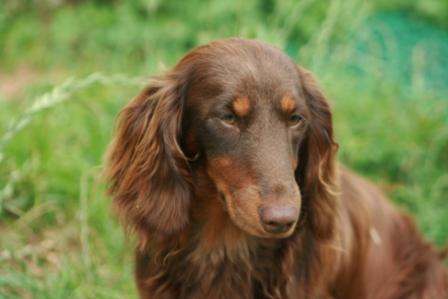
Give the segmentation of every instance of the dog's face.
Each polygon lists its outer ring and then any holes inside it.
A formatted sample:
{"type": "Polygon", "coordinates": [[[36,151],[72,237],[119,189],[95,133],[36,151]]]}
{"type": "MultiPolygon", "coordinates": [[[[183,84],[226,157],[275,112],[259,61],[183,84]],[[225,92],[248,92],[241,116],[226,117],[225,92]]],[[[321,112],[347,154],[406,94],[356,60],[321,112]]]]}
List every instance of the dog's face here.
{"type": "Polygon", "coordinates": [[[215,184],[225,202],[227,212],[234,223],[248,233],[263,237],[284,237],[291,234],[299,217],[301,205],[301,195],[295,177],[295,171],[298,165],[298,150],[307,130],[310,113],[301,90],[300,81],[296,67],[286,55],[272,47],[248,44],[250,45],[236,51],[219,51],[200,53],[200,61],[192,65],[190,71],[196,79],[190,83],[186,96],[186,108],[183,119],[184,150],[188,156],[199,155],[198,163],[204,163],[208,174],[215,184]]]}
{"type": "Polygon", "coordinates": [[[141,246],[145,246],[149,233],[171,234],[181,231],[191,221],[191,211],[200,187],[195,178],[200,171],[215,186],[233,223],[246,232],[255,236],[273,238],[287,237],[293,232],[299,217],[303,217],[316,236],[328,237],[332,231],[333,189],[333,163],[335,150],[329,106],[310,73],[295,65],[286,55],[276,48],[256,41],[229,39],[212,43],[192,50],[166,75],[151,82],[122,112],[117,134],[112,146],[106,171],[111,183],[110,190],[117,208],[139,233],[141,246]]]}

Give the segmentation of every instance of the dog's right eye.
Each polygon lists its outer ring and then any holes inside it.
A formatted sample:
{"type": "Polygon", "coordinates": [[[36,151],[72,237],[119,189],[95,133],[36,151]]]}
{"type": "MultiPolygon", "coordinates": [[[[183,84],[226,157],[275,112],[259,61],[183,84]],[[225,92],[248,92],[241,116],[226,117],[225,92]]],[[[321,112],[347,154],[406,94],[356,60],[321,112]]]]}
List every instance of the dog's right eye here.
{"type": "Polygon", "coordinates": [[[230,113],[227,113],[223,115],[220,118],[220,120],[227,124],[232,125],[234,125],[236,121],[236,116],[234,114],[230,113]]]}

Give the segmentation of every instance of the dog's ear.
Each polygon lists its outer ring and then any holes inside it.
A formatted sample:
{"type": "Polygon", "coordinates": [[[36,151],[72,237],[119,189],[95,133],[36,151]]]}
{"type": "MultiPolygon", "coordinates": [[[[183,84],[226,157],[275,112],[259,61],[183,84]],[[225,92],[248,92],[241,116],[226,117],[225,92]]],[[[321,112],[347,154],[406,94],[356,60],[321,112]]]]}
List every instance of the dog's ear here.
{"type": "Polygon", "coordinates": [[[307,134],[299,150],[299,163],[296,175],[304,200],[304,212],[315,236],[322,238],[327,238],[331,237],[334,229],[335,209],[337,202],[337,193],[335,171],[335,158],[338,146],[334,141],[332,123],[332,115],[327,101],[311,73],[303,68],[298,66],[298,71],[300,82],[306,102],[311,112],[307,134]]]}
{"type": "Polygon", "coordinates": [[[127,224],[137,232],[140,244],[144,246],[150,233],[172,234],[178,232],[188,224],[191,193],[190,175],[188,162],[179,145],[179,140],[181,132],[181,121],[184,102],[186,80],[182,74],[173,71],[162,77],[154,80],[136,97],[124,108],[120,115],[118,127],[115,138],[110,148],[106,166],[106,176],[110,184],[109,191],[114,200],[115,206],[127,224]]]}

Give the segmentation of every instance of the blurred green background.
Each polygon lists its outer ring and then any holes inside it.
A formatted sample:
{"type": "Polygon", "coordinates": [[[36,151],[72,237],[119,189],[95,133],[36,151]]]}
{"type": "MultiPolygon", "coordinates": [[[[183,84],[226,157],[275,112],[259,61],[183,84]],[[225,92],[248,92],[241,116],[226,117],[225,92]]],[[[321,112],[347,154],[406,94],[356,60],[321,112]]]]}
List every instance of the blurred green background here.
{"type": "Polygon", "coordinates": [[[136,298],[132,274],[132,239],[126,240],[112,212],[100,177],[104,152],[112,136],[117,112],[140,90],[143,79],[169,68],[190,48],[218,38],[233,36],[261,39],[282,48],[296,61],[314,72],[327,93],[334,111],[336,132],[342,161],[377,183],[397,204],[415,214],[419,226],[428,238],[440,245],[448,243],[448,2],[440,0],[387,0],[373,1],[349,0],[318,1],[306,0],[185,1],[139,0],[126,1],[38,0],[0,0],[0,298],[136,298]]]}

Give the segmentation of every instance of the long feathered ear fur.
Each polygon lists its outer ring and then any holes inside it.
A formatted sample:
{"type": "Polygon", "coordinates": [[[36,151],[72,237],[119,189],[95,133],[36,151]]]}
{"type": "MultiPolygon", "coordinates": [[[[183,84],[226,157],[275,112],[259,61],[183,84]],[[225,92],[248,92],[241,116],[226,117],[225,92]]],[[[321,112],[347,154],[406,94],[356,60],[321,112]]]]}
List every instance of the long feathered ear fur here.
{"type": "Polygon", "coordinates": [[[332,123],[332,115],[329,106],[325,97],[318,86],[312,74],[308,71],[298,66],[299,76],[306,101],[311,112],[310,126],[305,139],[299,151],[299,165],[296,171],[296,175],[304,200],[304,215],[309,224],[311,229],[316,237],[324,239],[330,238],[333,234],[337,200],[337,192],[335,168],[335,158],[338,146],[334,141],[332,123]]]}
{"type": "Polygon", "coordinates": [[[189,180],[189,168],[187,160],[178,143],[181,131],[181,122],[184,100],[185,81],[180,74],[174,71],[161,78],[155,79],[136,97],[123,110],[120,115],[118,127],[115,138],[110,148],[106,166],[106,176],[110,184],[109,191],[114,201],[115,206],[125,221],[138,235],[140,246],[145,247],[149,234],[154,233],[166,235],[176,233],[189,223],[189,209],[191,197],[191,186],[189,180]]]}

